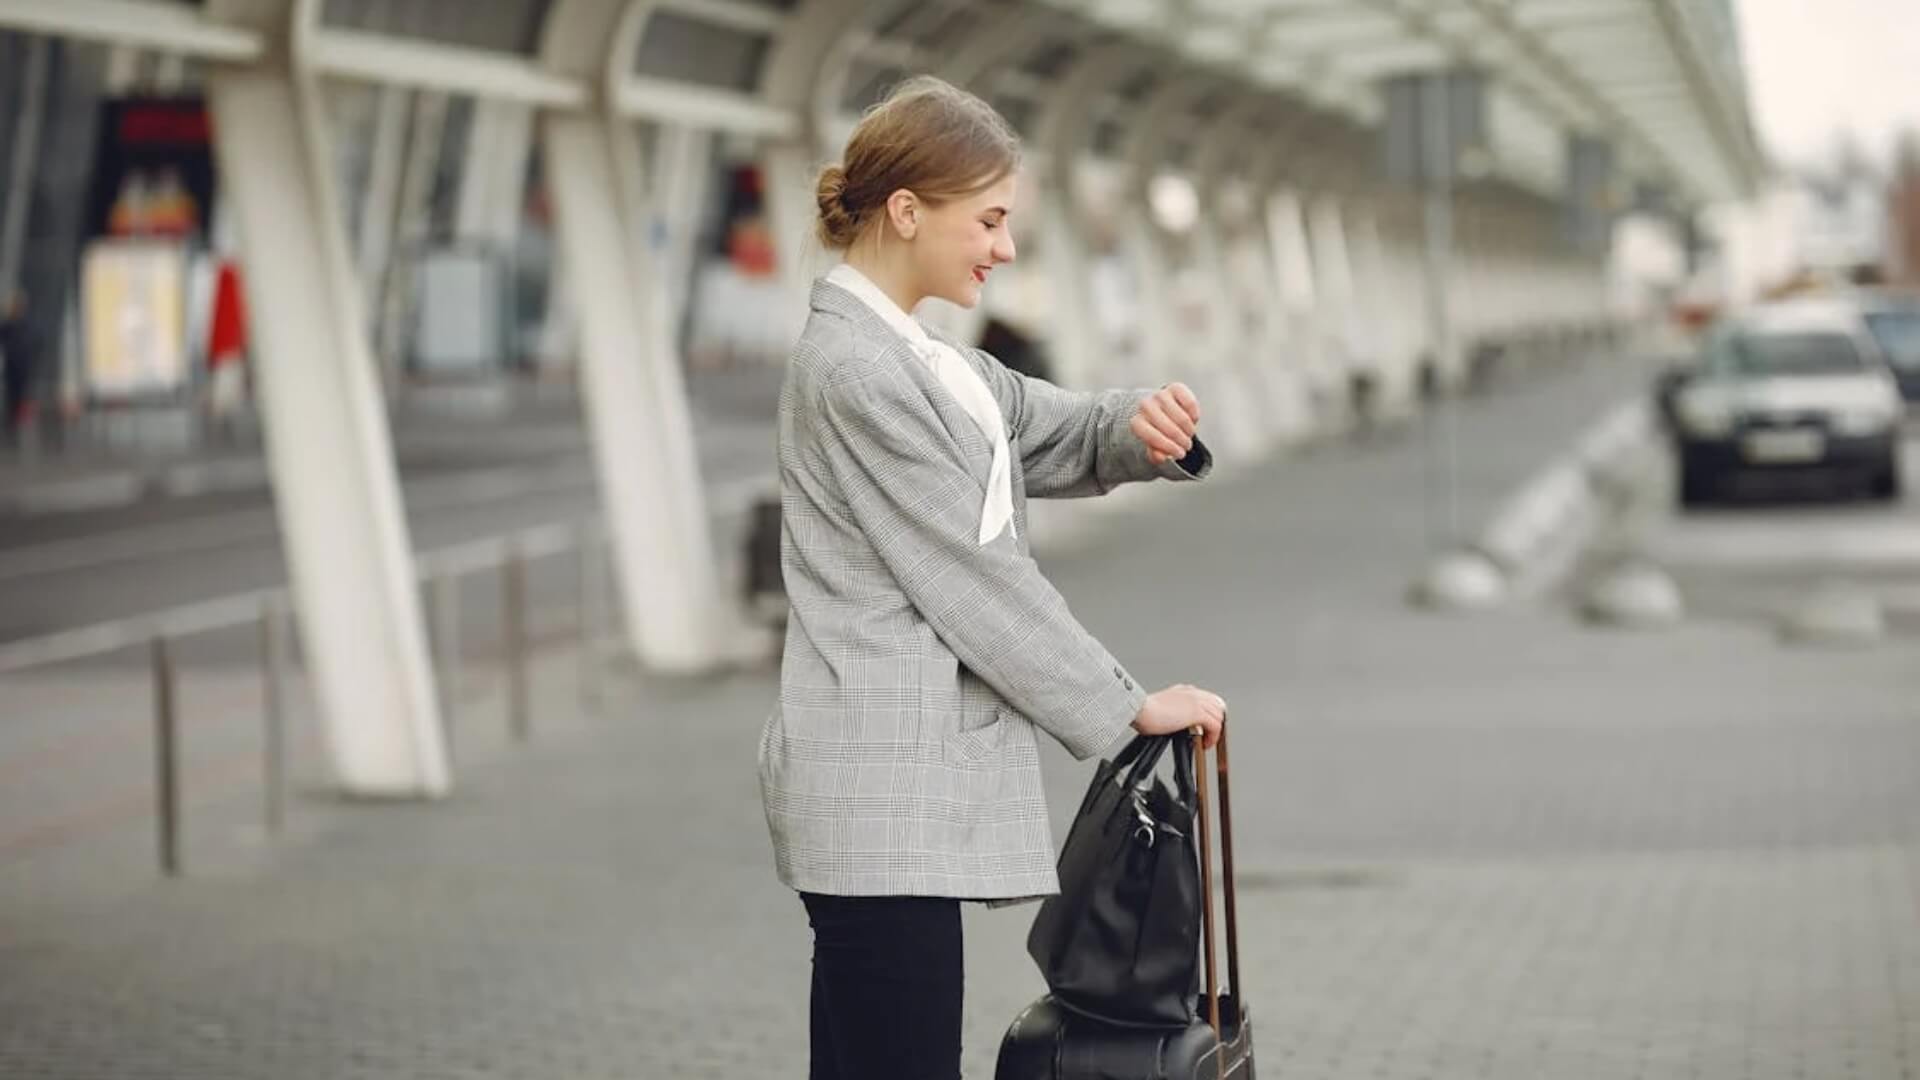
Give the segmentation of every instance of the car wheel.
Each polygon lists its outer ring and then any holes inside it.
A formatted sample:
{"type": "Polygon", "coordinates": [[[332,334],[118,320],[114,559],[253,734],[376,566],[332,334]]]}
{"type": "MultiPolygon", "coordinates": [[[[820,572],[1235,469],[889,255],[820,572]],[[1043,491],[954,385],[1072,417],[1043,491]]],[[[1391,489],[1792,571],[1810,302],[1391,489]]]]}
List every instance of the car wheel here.
{"type": "Polygon", "coordinates": [[[1697,464],[1682,460],[1678,472],[1678,501],[1682,508],[1700,507],[1712,502],[1718,491],[1719,477],[1709,470],[1697,464]]]}
{"type": "Polygon", "coordinates": [[[1902,490],[1902,478],[1897,459],[1890,459],[1874,470],[1870,476],[1868,489],[1871,497],[1877,500],[1894,500],[1900,497],[1902,490]]]}

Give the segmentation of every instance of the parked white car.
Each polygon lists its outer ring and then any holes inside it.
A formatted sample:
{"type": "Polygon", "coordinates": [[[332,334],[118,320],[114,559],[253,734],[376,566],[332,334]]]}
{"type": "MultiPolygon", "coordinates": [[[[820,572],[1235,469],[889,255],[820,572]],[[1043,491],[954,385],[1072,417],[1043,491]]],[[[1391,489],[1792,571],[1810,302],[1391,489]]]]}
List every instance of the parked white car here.
{"type": "Polygon", "coordinates": [[[1839,484],[1861,482],[1871,498],[1892,499],[1901,493],[1900,435],[1904,406],[1897,382],[1857,303],[1842,299],[1800,300],[1766,306],[1727,320],[1710,333],[1700,363],[1673,392],[1671,415],[1682,505],[1695,505],[1714,499],[1729,478],[1751,471],[1813,470],[1839,484]]]}

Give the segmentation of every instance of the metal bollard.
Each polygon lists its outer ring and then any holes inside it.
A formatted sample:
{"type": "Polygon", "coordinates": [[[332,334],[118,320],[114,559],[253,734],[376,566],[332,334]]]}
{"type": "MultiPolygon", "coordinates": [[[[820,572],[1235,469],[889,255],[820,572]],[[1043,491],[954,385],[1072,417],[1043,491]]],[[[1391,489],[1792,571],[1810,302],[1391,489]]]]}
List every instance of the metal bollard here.
{"type": "Polygon", "coordinates": [[[596,714],[602,710],[603,698],[600,664],[600,631],[604,615],[603,576],[592,525],[582,525],[579,531],[577,553],[578,590],[577,625],[578,632],[577,675],[581,704],[586,712],[596,714]]]}
{"type": "Polygon", "coordinates": [[[526,616],[526,568],[524,555],[518,544],[512,544],[502,565],[503,581],[503,614],[509,729],[515,741],[524,741],[530,733],[530,692],[526,616]]]}
{"type": "Polygon", "coordinates": [[[461,673],[459,576],[449,571],[431,579],[430,588],[433,627],[432,638],[436,676],[440,692],[441,722],[448,755],[451,760],[456,744],[456,722],[461,673]]]}
{"type": "Polygon", "coordinates": [[[162,873],[169,878],[180,875],[180,812],[176,699],[176,679],[165,636],[157,634],[150,644],[154,689],[158,835],[158,852],[162,873]]]}
{"type": "Polygon", "coordinates": [[[265,821],[269,833],[277,834],[282,831],[285,819],[286,789],[285,700],[286,640],[283,605],[276,597],[263,600],[260,627],[263,668],[264,730],[263,782],[265,821]]]}

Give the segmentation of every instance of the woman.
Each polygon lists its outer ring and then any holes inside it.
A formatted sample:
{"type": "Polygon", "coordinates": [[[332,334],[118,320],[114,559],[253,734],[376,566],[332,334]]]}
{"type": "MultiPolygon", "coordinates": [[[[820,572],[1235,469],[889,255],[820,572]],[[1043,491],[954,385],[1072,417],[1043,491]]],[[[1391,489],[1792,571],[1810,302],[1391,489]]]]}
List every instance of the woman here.
{"type": "Polygon", "coordinates": [[[843,162],[818,179],[819,237],[846,260],[813,286],[810,316],[791,359],[779,408],[783,575],[791,604],[779,698],[759,744],[761,784],[781,881],[800,892],[815,935],[811,1022],[812,1080],[953,1080],[959,1075],[962,975],[960,900],[1006,903],[1056,893],[1055,854],[1040,782],[1036,726],[1084,761],[1130,730],[1154,735],[1196,729],[1216,740],[1226,709],[1218,695],[1183,684],[1148,695],[1077,621],[1028,555],[1025,498],[1097,495],[1125,481],[1200,478],[1212,460],[1194,434],[1200,409],[1186,387],[1080,395],[1028,378],[924,328],[907,313],[929,296],[972,308],[994,267],[1011,261],[1018,138],[984,101],[932,78],[910,80],[866,116],[851,136],[843,162]]]}

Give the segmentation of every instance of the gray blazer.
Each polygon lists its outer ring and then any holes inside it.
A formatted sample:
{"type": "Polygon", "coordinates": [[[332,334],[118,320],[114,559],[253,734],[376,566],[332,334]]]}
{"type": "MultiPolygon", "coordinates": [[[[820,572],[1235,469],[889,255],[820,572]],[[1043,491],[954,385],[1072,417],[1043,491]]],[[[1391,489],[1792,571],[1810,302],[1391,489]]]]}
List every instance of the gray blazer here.
{"type": "Polygon", "coordinates": [[[1128,425],[1144,390],[1077,394],[1009,371],[985,352],[957,346],[991,388],[1008,423],[1016,533],[979,545],[976,532],[993,454],[979,427],[898,334],[855,295],[822,280],[813,285],[810,316],[791,357],[778,410],[783,574],[791,606],[777,702],[758,747],[760,782],[780,880],[796,890],[841,895],[913,895],[1013,901],[1057,892],[1055,853],[1041,786],[1036,725],[1083,761],[1112,745],[1137,715],[1146,693],[1079,623],[1029,555],[1026,497],[1094,496],[1128,481],[1198,478],[1211,470],[1211,455],[1199,443],[1183,462],[1154,467],[1128,425]]]}

